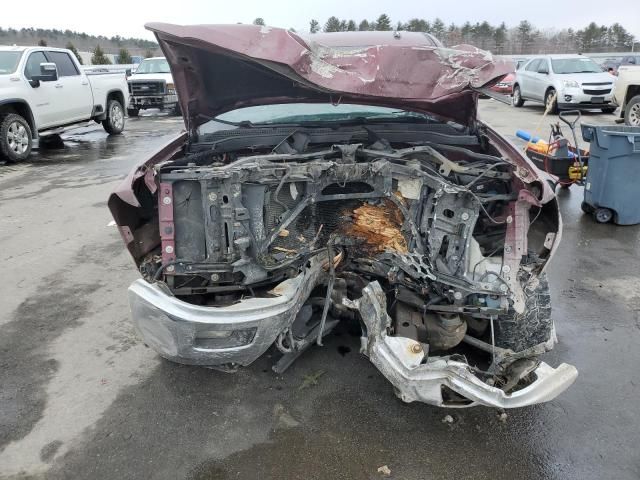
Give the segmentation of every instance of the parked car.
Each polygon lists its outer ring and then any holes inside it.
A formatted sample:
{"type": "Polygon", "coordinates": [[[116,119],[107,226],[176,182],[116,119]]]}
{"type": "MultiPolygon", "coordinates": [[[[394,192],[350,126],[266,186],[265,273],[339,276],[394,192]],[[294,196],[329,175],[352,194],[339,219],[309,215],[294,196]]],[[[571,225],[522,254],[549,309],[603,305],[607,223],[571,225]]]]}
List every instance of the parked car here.
{"type": "Polygon", "coordinates": [[[173,80],[168,62],[163,56],[144,59],[128,79],[128,84],[130,96],[130,104],[127,112],[130,117],[134,117],[138,116],[140,110],[152,108],[163,109],[169,109],[174,115],[180,115],[180,109],[173,80]]]}
{"type": "Polygon", "coordinates": [[[613,94],[614,102],[620,106],[619,115],[623,118],[626,125],[640,127],[640,66],[634,66],[628,65],[619,67],[618,76],[613,94]]]}
{"type": "Polygon", "coordinates": [[[640,54],[635,54],[637,55],[627,55],[623,57],[619,65],[620,66],[630,65],[637,66],[635,65],[640,65],[640,54]]]}
{"type": "Polygon", "coordinates": [[[640,65],[640,55],[627,55],[622,57],[606,59],[602,64],[602,70],[607,71],[611,70],[614,75],[618,75],[618,70],[620,66],[631,65],[640,65]]]}
{"type": "Polygon", "coordinates": [[[512,95],[513,91],[513,85],[515,78],[515,73],[512,72],[504,76],[503,78],[490,88],[493,91],[505,95],[512,95]]]}
{"type": "Polygon", "coordinates": [[[616,74],[618,66],[620,65],[620,59],[618,58],[607,58],[600,64],[602,72],[608,72],[611,70],[614,75],[616,74]]]}
{"type": "Polygon", "coordinates": [[[393,32],[316,34],[307,38],[283,29],[246,25],[184,26],[150,24],[171,66],[188,130],[137,166],[109,198],[109,208],[142,277],[129,286],[129,298],[134,324],[146,344],[171,361],[233,371],[256,360],[270,348],[282,354],[273,369],[281,374],[307,347],[321,342],[338,322],[351,322],[362,329],[361,350],[393,385],[401,399],[450,406],[516,407],[552,400],[574,381],[578,371],[565,363],[554,369],[537,358],[556,342],[545,269],[557,248],[562,231],[558,204],[545,175],[507,141],[477,117],[477,95],[473,93],[511,71],[512,62],[486,62],[487,53],[469,46],[457,51],[440,47],[420,33],[405,33],[397,43],[393,32]]]}
{"type": "Polygon", "coordinates": [[[92,120],[100,123],[109,134],[120,134],[125,126],[124,112],[127,95],[127,87],[124,74],[105,74],[87,75],[81,68],[74,54],[70,50],[45,47],[0,47],[0,155],[11,161],[26,160],[32,149],[34,139],[54,133],[60,133],[63,128],[92,120]]]}
{"type": "Polygon", "coordinates": [[[520,107],[527,101],[543,102],[552,114],[561,109],[600,109],[606,113],[611,113],[615,110],[615,106],[612,102],[612,90],[616,79],[608,73],[602,71],[601,67],[589,58],[581,55],[547,55],[532,59],[516,72],[516,77],[513,88],[513,106],[520,107]]]}

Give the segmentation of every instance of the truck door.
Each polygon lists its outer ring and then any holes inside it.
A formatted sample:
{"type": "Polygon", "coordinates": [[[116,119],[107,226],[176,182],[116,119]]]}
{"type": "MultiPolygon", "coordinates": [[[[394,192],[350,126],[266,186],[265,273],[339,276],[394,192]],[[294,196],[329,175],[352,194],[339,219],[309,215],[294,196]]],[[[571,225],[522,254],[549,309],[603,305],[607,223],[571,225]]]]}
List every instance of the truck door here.
{"type": "Polygon", "coordinates": [[[58,82],[54,82],[56,87],[57,102],[60,106],[60,114],[64,119],[64,123],[68,123],[90,119],[93,108],[93,98],[90,84],[85,74],[81,73],[69,53],[58,51],[47,51],[46,55],[49,61],[56,64],[58,72],[58,82]]]}
{"type": "MultiPolygon", "coordinates": [[[[56,125],[58,119],[57,114],[58,104],[56,100],[56,82],[40,82],[39,87],[32,87],[28,82],[29,99],[36,124],[38,130],[56,125]]],[[[49,62],[42,51],[35,51],[30,53],[26,61],[24,69],[24,75],[27,80],[31,80],[32,77],[40,74],[40,64],[49,62]]]]}

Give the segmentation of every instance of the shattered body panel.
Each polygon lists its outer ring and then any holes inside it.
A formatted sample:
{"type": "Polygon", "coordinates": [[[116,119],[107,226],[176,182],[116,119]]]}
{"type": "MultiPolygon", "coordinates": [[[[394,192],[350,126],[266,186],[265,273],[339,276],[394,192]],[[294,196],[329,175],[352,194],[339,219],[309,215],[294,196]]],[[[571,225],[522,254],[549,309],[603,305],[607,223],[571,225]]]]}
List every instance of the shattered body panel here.
{"type": "Polygon", "coordinates": [[[362,351],[391,382],[402,399],[455,407],[475,405],[514,407],[550,400],[567,388],[578,375],[574,367],[564,364],[555,370],[536,358],[554,345],[555,337],[544,270],[558,244],[562,229],[557,203],[545,177],[509,143],[475,118],[477,93],[472,90],[504,75],[502,65],[483,52],[408,45],[352,45],[347,49],[315,44],[284,30],[244,26],[209,26],[187,27],[152,25],[172,68],[189,131],[136,168],[108,201],[124,240],[143,276],[128,290],[135,325],[147,344],[170,360],[230,370],[250,364],[273,344],[283,355],[273,369],[281,374],[308,346],[321,341],[339,321],[360,323],[362,331],[362,351]],[[413,117],[372,122],[254,125],[244,122],[231,129],[202,134],[196,127],[211,116],[240,106],[295,102],[333,102],[335,95],[361,105],[381,105],[434,115],[422,123],[413,117]],[[222,73],[239,72],[250,67],[256,75],[226,92],[222,73]]]}

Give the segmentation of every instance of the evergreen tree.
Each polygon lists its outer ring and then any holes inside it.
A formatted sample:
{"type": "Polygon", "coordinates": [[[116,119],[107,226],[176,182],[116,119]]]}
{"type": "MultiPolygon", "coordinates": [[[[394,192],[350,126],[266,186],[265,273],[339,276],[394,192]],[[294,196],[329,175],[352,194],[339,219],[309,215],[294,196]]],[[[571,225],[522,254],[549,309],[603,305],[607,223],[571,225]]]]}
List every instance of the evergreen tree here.
{"type": "Polygon", "coordinates": [[[446,27],[444,23],[440,18],[436,18],[432,24],[431,26],[430,33],[440,40],[444,38],[446,33],[446,27]]]}
{"type": "Polygon", "coordinates": [[[127,64],[132,64],[133,62],[132,58],[129,52],[126,48],[122,48],[119,50],[119,54],[118,63],[120,64],[129,65],[127,64]]]}
{"type": "Polygon", "coordinates": [[[256,25],[265,26],[265,22],[263,18],[259,17],[253,21],[253,25],[256,25]]]}
{"type": "Polygon", "coordinates": [[[313,19],[310,22],[310,33],[317,33],[320,29],[319,23],[317,20],[313,19]]]}
{"type": "Polygon", "coordinates": [[[391,25],[391,21],[387,14],[381,14],[376,21],[376,26],[375,30],[384,31],[388,31],[392,29],[391,25]]]}
{"type": "Polygon", "coordinates": [[[104,51],[101,49],[100,45],[96,45],[91,60],[92,65],[105,65],[110,64],[112,63],[109,58],[105,55],[104,51]]]}
{"type": "Polygon", "coordinates": [[[530,47],[533,31],[533,26],[526,19],[520,22],[517,28],[517,34],[518,40],[520,47],[520,53],[525,53],[530,47]]]}
{"type": "Polygon", "coordinates": [[[495,53],[503,53],[507,39],[507,29],[506,25],[503,21],[500,26],[495,29],[493,36],[494,46],[493,48],[495,53]]]}
{"type": "Polygon", "coordinates": [[[405,27],[406,31],[419,32],[428,32],[430,28],[429,22],[423,19],[414,18],[409,20],[405,27]]]}
{"type": "Polygon", "coordinates": [[[83,61],[76,47],[70,42],[68,42],[66,46],[66,48],[72,52],[75,56],[80,64],[81,65],[83,65],[83,61]]]}
{"type": "Polygon", "coordinates": [[[324,29],[325,32],[336,32],[340,31],[341,26],[340,24],[340,20],[336,17],[331,15],[325,24],[324,29]]]}

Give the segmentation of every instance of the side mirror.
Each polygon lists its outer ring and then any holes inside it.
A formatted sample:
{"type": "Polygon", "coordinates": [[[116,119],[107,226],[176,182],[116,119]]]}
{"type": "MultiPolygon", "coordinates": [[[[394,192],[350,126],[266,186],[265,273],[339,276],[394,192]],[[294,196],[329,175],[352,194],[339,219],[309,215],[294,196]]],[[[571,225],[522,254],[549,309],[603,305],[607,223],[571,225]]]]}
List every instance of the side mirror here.
{"type": "Polygon", "coordinates": [[[125,73],[126,77],[130,77],[132,74],[132,70],[131,68],[127,68],[125,71],[125,73]]]}
{"type": "Polygon", "coordinates": [[[549,72],[548,68],[544,67],[541,67],[538,71],[538,73],[545,74],[549,74],[549,72]]]}
{"type": "Polygon", "coordinates": [[[40,82],[44,82],[57,81],[58,77],[57,67],[55,63],[40,63],[40,75],[33,75],[30,81],[30,83],[34,88],[39,86],[40,82]]]}

